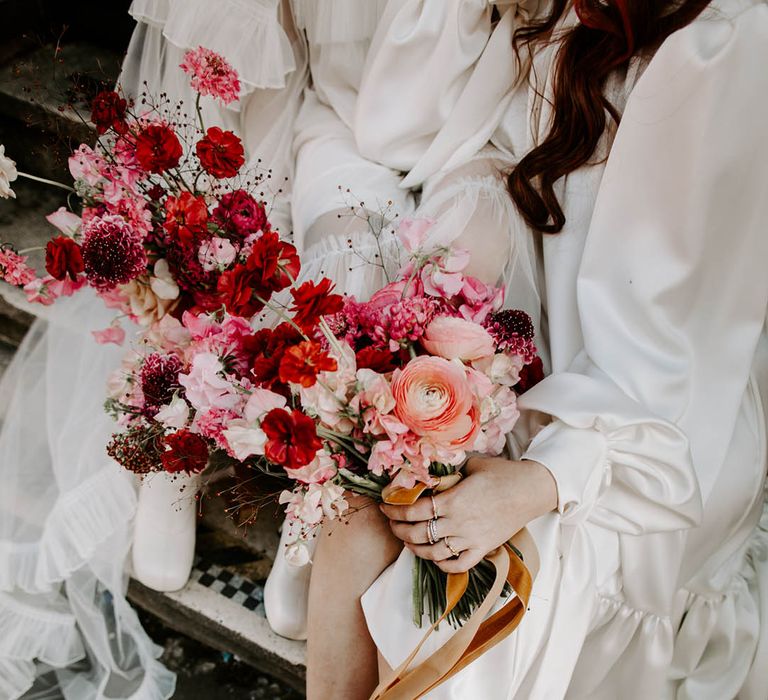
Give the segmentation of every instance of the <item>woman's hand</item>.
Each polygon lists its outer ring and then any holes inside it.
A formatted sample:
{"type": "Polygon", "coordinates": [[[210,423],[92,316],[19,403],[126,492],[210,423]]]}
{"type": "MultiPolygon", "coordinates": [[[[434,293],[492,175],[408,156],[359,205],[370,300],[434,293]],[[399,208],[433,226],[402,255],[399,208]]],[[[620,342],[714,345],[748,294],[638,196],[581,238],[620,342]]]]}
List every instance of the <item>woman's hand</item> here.
{"type": "Polygon", "coordinates": [[[382,512],[389,518],[392,531],[416,556],[435,561],[438,567],[449,574],[467,571],[481,561],[484,556],[506,542],[532,520],[557,507],[557,487],[553,476],[543,465],[531,460],[513,461],[501,458],[472,457],[466,465],[465,476],[455,487],[434,496],[437,519],[434,525],[435,544],[429,544],[429,521],[434,517],[433,502],[430,497],[420,497],[416,503],[406,506],[380,505],[382,512]]]}

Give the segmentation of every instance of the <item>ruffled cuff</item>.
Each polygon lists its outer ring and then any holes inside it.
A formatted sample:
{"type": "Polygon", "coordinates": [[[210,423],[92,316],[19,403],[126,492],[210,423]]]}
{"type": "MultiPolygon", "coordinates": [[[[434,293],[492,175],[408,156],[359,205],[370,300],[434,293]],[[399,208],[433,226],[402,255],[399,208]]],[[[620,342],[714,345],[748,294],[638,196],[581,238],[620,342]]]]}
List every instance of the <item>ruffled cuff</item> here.
{"type": "Polygon", "coordinates": [[[555,421],[543,429],[534,439],[521,458],[533,460],[542,464],[551,472],[557,484],[558,494],[558,511],[568,520],[577,518],[596,500],[607,472],[607,442],[605,437],[599,430],[574,428],[560,421],[555,421]]]}
{"type": "Polygon", "coordinates": [[[129,11],[136,20],[161,28],[166,39],[183,50],[203,46],[223,55],[238,72],[242,84],[241,98],[257,88],[285,88],[287,75],[296,69],[294,52],[291,42],[280,21],[279,12],[279,0],[189,0],[171,3],[167,0],[134,0],[129,11]]]}
{"type": "Polygon", "coordinates": [[[627,395],[595,368],[584,366],[583,370],[591,374],[562,373],[550,376],[520,398],[519,407],[550,415],[556,420],[535,437],[523,458],[539,461],[550,470],[558,483],[558,508],[573,525],[588,520],[608,529],[628,534],[636,534],[684,529],[697,524],[701,516],[701,497],[686,435],[675,425],[661,418],[627,395]]]}

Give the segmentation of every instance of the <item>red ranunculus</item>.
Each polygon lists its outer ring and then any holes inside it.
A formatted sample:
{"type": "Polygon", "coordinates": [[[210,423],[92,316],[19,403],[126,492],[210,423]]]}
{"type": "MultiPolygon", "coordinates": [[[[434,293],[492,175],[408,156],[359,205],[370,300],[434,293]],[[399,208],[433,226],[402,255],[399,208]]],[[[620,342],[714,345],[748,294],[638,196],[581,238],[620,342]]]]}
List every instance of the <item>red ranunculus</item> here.
{"type": "Polygon", "coordinates": [[[218,280],[217,287],[221,303],[223,303],[230,314],[248,319],[263,309],[264,303],[257,296],[259,279],[257,274],[250,270],[245,265],[239,264],[232,269],[223,272],[218,280]]]}
{"type": "Polygon", "coordinates": [[[291,308],[294,314],[294,321],[304,329],[313,328],[322,316],[340,311],[343,307],[343,296],[336,294],[332,294],[333,285],[329,278],[323,278],[318,285],[311,280],[304,283],[297,289],[291,289],[291,294],[294,300],[294,304],[291,308]]]}
{"type": "Polygon", "coordinates": [[[149,172],[160,173],[177,166],[182,155],[182,146],[174,131],[169,127],[163,124],[150,124],[141,131],[136,138],[136,157],[143,169],[149,172]]]}
{"type": "Polygon", "coordinates": [[[206,467],[209,454],[207,442],[202,437],[187,430],[180,430],[175,433],[169,434],[163,440],[166,447],[165,451],[161,453],[161,460],[164,470],[170,473],[185,471],[189,473],[199,473],[206,467]]]}
{"type": "Polygon", "coordinates": [[[379,349],[372,346],[369,346],[356,351],[356,365],[358,369],[368,368],[380,374],[384,374],[394,370],[398,365],[396,356],[388,350],[379,349]]]}
{"type": "Polygon", "coordinates": [[[102,91],[96,95],[92,102],[92,108],[91,119],[95,126],[99,135],[103,134],[111,128],[120,134],[126,133],[127,127],[125,120],[127,106],[127,102],[116,91],[102,91]]]}
{"type": "Polygon", "coordinates": [[[188,192],[183,192],[177,197],[168,197],[165,203],[166,218],[163,225],[168,234],[176,239],[184,246],[191,246],[196,242],[197,238],[205,233],[208,219],[208,211],[205,201],[202,196],[195,196],[188,192]]]}
{"type": "Polygon", "coordinates": [[[213,211],[213,220],[229,235],[244,239],[251,234],[261,231],[265,232],[271,230],[264,205],[257,201],[246,191],[239,189],[222,195],[217,206],[213,211]]]}
{"type": "Polygon", "coordinates": [[[305,388],[313,386],[317,381],[318,374],[323,371],[334,371],[338,368],[337,361],[328,354],[318,342],[307,340],[287,349],[282,356],[279,367],[279,378],[281,382],[299,384],[305,388]]]}
{"type": "Polygon", "coordinates": [[[212,127],[207,130],[206,134],[196,145],[196,153],[204,170],[214,177],[220,179],[234,177],[244,163],[244,149],[241,141],[232,131],[224,131],[218,127],[212,127]]]}
{"type": "Polygon", "coordinates": [[[76,281],[78,275],[84,271],[84,263],[80,246],[72,239],[66,236],[59,236],[49,241],[46,246],[45,267],[48,273],[57,280],[63,280],[68,274],[72,281],[76,281]]]}
{"type": "Polygon", "coordinates": [[[290,412],[277,408],[272,410],[262,419],[261,427],[268,437],[265,446],[265,454],[268,460],[291,469],[299,468],[311,462],[317,452],[322,446],[322,442],[317,435],[314,421],[297,409],[290,412]]]}

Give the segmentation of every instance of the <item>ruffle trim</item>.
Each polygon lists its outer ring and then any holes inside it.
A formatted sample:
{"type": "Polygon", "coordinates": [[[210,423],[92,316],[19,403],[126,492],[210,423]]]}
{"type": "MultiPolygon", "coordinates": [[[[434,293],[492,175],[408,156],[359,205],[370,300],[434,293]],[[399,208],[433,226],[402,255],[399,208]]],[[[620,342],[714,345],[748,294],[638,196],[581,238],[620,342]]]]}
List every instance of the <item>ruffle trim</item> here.
{"type": "Polygon", "coordinates": [[[127,474],[113,463],[109,465],[83,482],[60,498],[46,521],[42,535],[37,542],[20,544],[10,541],[0,541],[0,591],[19,589],[33,593],[48,592],[87,562],[99,545],[132,518],[136,508],[136,494],[127,474]]]}
{"type": "Polygon", "coordinates": [[[46,608],[42,609],[34,605],[34,597],[29,597],[29,602],[22,600],[18,594],[13,596],[0,592],[0,628],[2,632],[0,639],[0,657],[17,661],[31,661],[37,659],[55,667],[66,667],[83,658],[85,653],[76,625],[74,616],[67,610],[64,598],[57,601],[44,601],[46,608]]]}
{"type": "Polygon", "coordinates": [[[277,89],[285,87],[287,75],[296,69],[294,51],[290,40],[279,20],[279,0],[186,0],[174,2],[170,0],[134,0],[129,11],[136,20],[161,29],[165,38],[182,50],[203,46],[223,55],[238,72],[241,82],[241,99],[255,89],[277,89]]]}
{"type": "Polygon", "coordinates": [[[35,676],[35,666],[33,662],[29,661],[19,661],[7,659],[0,659],[0,698],[7,698],[11,699],[20,697],[32,686],[35,676]]]}
{"type": "Polygon", "coordinates": [[[297,26],[305,31],[310,44],[327,44],[356,42],[370,40],[374,35],[387,0],[295,0],[294,9],[297,26]]]}

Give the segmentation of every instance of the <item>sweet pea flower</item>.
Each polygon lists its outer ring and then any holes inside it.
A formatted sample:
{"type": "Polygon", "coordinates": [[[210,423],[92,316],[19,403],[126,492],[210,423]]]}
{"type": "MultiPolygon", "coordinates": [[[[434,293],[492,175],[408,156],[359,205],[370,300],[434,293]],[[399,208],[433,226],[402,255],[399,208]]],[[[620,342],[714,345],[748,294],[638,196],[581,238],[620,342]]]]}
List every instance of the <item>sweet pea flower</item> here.
{"type": "Polygon", "coordinates": [[[91,332],[93,336],[98,344],[107,344],[111,343],[119,346],[124,343],[126,335],[125,331],[117,322],[105,329],[91,332]]]}
{"type": "Polygon", "coordinates": [[[159,422],[166,428],[179,430],[186,425],[189,417],[190,409],[186,401],[175,393],[170,403],[163,406],[160,409],[155,415],[155,420],[159,422]]]}
{"type": "Polygon", "coordinates": [[[82,222],[80,217],[61,206],[54,212],[46,216],[45,219],[66,236],[73,237],[77,232],[80,227],[82,222]]]}
{"type": "Polygon", "coordinates": [[[397,230],[397,236],[406,250],[410,253],[414,253],[420,250],[426,239],[429,230],[434,225],[435,221],[429,218],[415,219],[407,218],[402,220],[397,230]]]}
{"type": "Polygon", "coordinates": [[[244,419],[250,423],[259,421],[270,411],[275,408],[285,408],[287,404],[285,397],[269,390],[261,388],[258,388],[253,391],[245,405],[244,412],[244,419]]]}
{"type": "Polygon", "coordinates": [[[462,272],[470,262],[470,255],[468,251],[463,249],[450,249],[446,254],[438,258],[433,262],[424,266],[421,273],[421,278],[426,294],[442,298],[451,298],[458,294],[463,288],[465,279],[462,272]]]}
{"type": "Polygon", "coordinates": [[[5,198],[16,198],[14,191],[10,188],[10,183],[16,180],[18,176],[15,162],[5,155],[5,149],[4,145],[0,144],[0,197],[5,198]]]}
{"type": "Polygon", "coordinates": [[[482,358],[473,362],[472,366],[476,369],[483,372],[494,384],[499,384],[510,387],[514,386],[519,382],[520,376],[520,372],[524,365],[523,358],[518,355],[510,355],[506,353],[498,353],[488,357],[482,358]]]}
{"type": "Polygon", "coordinates": [[[238,405],[239,399],[231,383],[219,375],[223,370],[223,365],[218,356],[212,353],[200,353],[194,357],[190,371],[186,374],[179,374],[179,383],[185,388],[187,400],[197,411],[205,411],[211,408],[220,408],[231,409],[238,405]]]}
{"type": "Polygon", "coordinates": [[[105,160],[91,148],[85,144],[81,144],[68,160],[68,164],[71,175],[76,180],[82,180],[92,187],[99,183],[102,178],[102,173],[106,166],[105,160]]]}
{"type": "Polygon", "coordinates": [[[238,419],[234,419],[229,423],[229,427],[223,431],[223,435],[232,453],[237,459],[242,461],[253,455],[263,455],[264,453],[267,436],[261,428],[250,426],[246,420],[238,419]]]}
{"type": "Polygon", "coordinates": [[[163,258],[156,261],[153,267],[153,274],[150,278],[150,286],[155,295],[160,299],[165,300],[173,300],[178,298],[180,292],[179,287],[172,275],[167,260],[163,258]]]}
{"type": "Polygon", "coordinates": [[[291,478],[304,484],[321,484],[333,478],[337,472],[337,467],[336,463],[329,453],[325,450],[320,450],[315,457],[309,464],[297,469],[285,468],[286,474],[291,478]]]}

